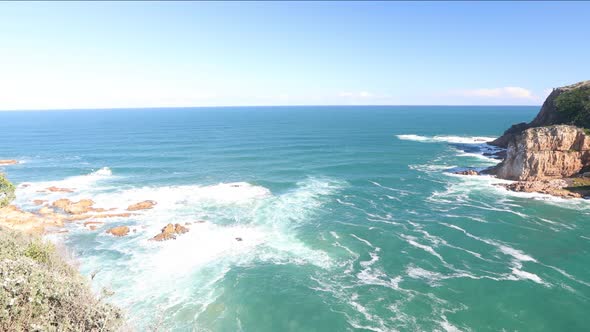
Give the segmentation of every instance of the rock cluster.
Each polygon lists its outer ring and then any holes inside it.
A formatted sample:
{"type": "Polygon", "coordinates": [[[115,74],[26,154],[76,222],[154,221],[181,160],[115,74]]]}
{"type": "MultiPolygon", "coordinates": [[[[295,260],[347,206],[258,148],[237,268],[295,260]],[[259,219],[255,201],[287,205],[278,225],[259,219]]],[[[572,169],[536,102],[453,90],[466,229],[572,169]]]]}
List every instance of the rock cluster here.
{"type": "Polygon", "coordinates": [[[179,224],[175,224],[169,223],[163,229],[162,227],[161,233],[155,236],[150,240],[159,241],[163,241],[167,240],[176,239],[177,234],[178,235],[183,234],[189,231],[189,229],[179,224]]]}

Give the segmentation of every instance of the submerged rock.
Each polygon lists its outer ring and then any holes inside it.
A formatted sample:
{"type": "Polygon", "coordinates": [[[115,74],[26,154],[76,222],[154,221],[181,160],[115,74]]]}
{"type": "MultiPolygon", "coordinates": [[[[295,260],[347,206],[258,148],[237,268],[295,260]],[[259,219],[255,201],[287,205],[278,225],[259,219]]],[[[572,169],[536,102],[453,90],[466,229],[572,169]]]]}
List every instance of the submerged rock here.
{"type": "Polygon", "coordinates": [[[0,165],[12,165],[20,163],[16,160],[0,160],[0,165]]]}
{"type": "Polygon", "coordinates": [[[128,206],[127,209],[129,211],[133,211],[149,209],[153,208],[157,203],[157,202],[151,200],[147,200],[128,206]]]}
{"type": "Polygon", "coordinates": [[[129,227],[125,226],[119,226],[110,229],[106,231],[108,233],[118,237],[126,236],[129,232],[130,231],[129,227]]]}
{"type": "Polygon", "coordinates": [[[176,235],[183,234],[189,231],[189,229],[177,223],[178,224],[174,224],[168,223],[163,229],[162,227],[161,233],[151,238],[151,240],[158,241],[163,241],[167,240],[176,239],[176,235]]]}
{"type": "Polygon", "coordinates": [[[35,199],[34,201],[33,199],[33,204],[38,205],[43,205],[43,204],[48,202],[47,200],[35,199]]]}

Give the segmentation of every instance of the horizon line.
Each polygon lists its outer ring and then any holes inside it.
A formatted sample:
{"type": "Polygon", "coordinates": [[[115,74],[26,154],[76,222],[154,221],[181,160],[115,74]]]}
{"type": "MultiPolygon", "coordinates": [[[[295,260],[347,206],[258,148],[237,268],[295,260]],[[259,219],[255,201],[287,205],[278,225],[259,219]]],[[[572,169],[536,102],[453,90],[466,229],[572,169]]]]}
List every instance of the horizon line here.
{"type": "Polygon", "coordinates": [[[332,105],[247,105],[207,106],[152,106],[144,107],[140,106],[136,107],[108,107],[86,108],[58,108],[36,109],[0,109],[0,112],[32,112],[55,111],[81,111],[104,110],[146,110],[169,109],[193,109],[198,108],[202,109],[209,108],[268,108],[277,107],[281,108],[296,107],[429,107],[427,106],[436,107],[540,107],[543,105],[522,105],[506,104],[492,105],[470,104],[409,104],[373,105],[375,104],[359,105],[334,104],[332,105]]]}

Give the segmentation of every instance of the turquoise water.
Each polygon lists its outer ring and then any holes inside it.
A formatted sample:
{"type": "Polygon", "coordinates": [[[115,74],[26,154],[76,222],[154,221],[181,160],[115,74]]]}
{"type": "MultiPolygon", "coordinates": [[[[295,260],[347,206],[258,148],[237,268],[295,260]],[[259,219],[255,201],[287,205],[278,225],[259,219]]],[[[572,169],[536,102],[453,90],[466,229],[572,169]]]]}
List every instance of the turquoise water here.
{"type": "Polygon", "coordinates": [[[155,208],[127,218],[103,220],[108,223],[96,231],[86,230],[81,223],[68,224],[69,233],[50,236],[66,246],[85,275],[98,271],[92,285],[97,291],[106,286],[116,293],[109,299],[126,310],[130,326],[138,330],[217,331],[587,331],[590,302],[590,201],[565,200],[539,195],[510,193],[493,185],[498,179],[452,175],[449,171],[468,166],[485,167],[498,162],[480,155],[487,148],[480,140],[500,135],[510,124],[533,119],[538,107],[255,107],[240,108],[10,112],[0,112],[0,159],[19,159],[24,163],[2,168],[15,183],[31,185],[17,189],[17,203],[30,210],[32,198],[92,198],[99,206],[120,209],[147,198],[159,202],[155,208]],[[191,231],[170,242],[147,241],[167,223],[184,223],[199,220],[207,222],[189,225],[191,231]],[[136,231],[125,238],[114,238],[103,232],[114,225],[128,225],[136,231]],[[52,185],[77,189],[74,193],[41,194],[36,191],[52,185]]]}

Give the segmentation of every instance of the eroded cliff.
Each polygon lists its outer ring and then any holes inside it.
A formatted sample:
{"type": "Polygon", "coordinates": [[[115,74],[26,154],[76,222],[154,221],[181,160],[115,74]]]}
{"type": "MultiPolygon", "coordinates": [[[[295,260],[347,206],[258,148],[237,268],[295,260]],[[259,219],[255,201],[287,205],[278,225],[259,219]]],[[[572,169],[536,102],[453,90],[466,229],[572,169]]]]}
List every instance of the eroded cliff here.
{"type": "Polygon", "coordinates": [[[508,143],[506,157],[500,164],[490,169],[489,173],[504,179],[524,181],[531,181],[570,177],[576,175],[586,168],[590,167],[590,136],[583,130],[574,126],[564,125],[553,125],[555,126],[529,128],[518,134],[512,136],[508,143]]]}

